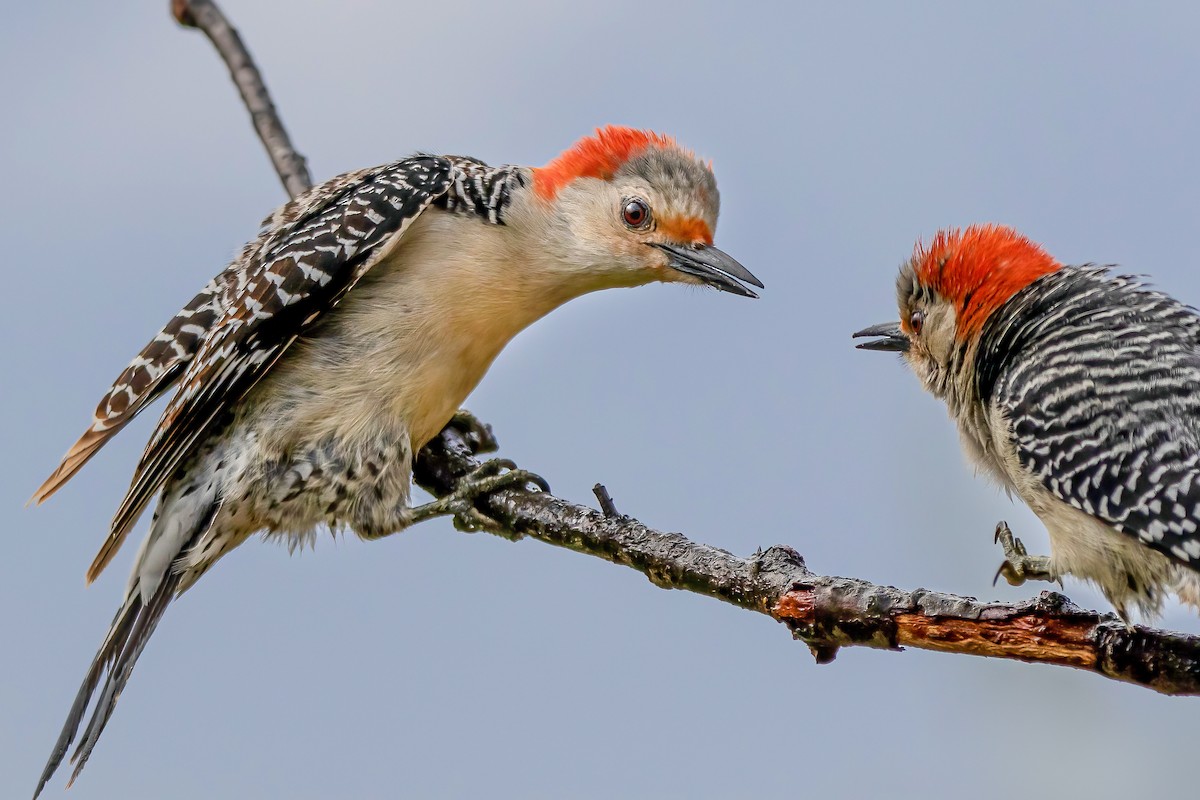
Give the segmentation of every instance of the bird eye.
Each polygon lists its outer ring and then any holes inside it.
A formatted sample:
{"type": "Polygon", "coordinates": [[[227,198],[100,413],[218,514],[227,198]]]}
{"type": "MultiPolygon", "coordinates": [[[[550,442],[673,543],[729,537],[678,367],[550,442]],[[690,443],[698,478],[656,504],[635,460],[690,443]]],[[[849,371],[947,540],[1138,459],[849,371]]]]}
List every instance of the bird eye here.
{"type": "Polygon", "coordinates": [[[636,229],[644,228],[650,220],[650,211],[646,202],[640,199],[634,198],[626,201],[622,213],[624,222],[628,227],[636,229]]]}
{"type": "Polygon", "coordinates": [[[925,319],[925,315],[923,311],[919,310],[915,310],[911,312],[908,322],[911,331],[915,334],[920,334],[922,330],[925,319]]]}

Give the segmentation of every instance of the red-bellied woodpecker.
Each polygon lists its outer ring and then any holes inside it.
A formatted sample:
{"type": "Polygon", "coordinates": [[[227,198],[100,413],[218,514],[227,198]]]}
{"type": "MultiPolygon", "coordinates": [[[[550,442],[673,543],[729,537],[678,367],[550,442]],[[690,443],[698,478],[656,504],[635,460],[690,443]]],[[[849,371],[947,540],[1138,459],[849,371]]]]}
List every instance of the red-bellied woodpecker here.
{"type": "Polygon", "coordinates": [[[1007,556],[999,571],[1012,585],[1070,575],[1094,582],[1126,620],[1130,603],[1151,618],[1159,613],[1165,593],[1200,607],[1200,319],[1195,310],[1147,287],[1137,278],[1112,274],[1109,267],[1061,265],[1036,244],[1009,228],[987,225],[940,233],[902,266],[897,286],[901,322],[874,326],[853,335],[874,338],[859,348],[900,352],[929,391],[946,402],[969,458],[1028,504],[1048,529],[1052,556],[1031,557],[1003,522],[995,530],[1007,556]]]}
{"type": "Polygon", "coordinates": [[[39,793],[74,739],[92,695],[104,682],[75,755],[73,781],[86,762],[145,643],[171,600],[186,590],[224,554],[258,531],[303,544],[319,525],[350,529],[364,539],[383,537],[432,516],[464,512],[478,493],[541,480],[504,463],[487,464],[453,496],[413,508],[408,504],[413,455],[446,424],[512,336],[563,303],[591,291],[663,281],[700,284],[751,298],[761,283],[735,260],[711,245],[720,201],[711,169],[663,135],[610,126],[579,142],[543,168],[493,167],[467,157],[421,155],[339,176],[301,195],[266,219],[259,236],[146,345],[100,402],[92,424],[34,496],[38,503],[52,495],[140,410],[177,384],[100,551],[87,574],[89,582],[106,567],[152,497],[161,496],[121,606],[82,686],[39,783],[39,793]]]}

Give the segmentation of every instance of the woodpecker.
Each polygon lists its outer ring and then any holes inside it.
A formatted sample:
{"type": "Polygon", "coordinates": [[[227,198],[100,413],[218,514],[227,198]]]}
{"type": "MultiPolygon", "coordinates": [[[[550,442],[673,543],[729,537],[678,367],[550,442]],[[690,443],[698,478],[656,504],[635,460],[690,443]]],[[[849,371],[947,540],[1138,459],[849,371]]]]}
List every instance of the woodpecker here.
{"type": "Polygon", "coordinates": [[[720,199],[711,167],[660,133],[608,126],[581,140],[544,167],[490,166],[474,158],[421,154],[335,177],[287,203],[265,220],[257,238],[168,323],[127,367],[98,405],[93,422],[31,499],[38,504],[52,495],[144,407],[175,386],[87,577],[89,584],[107,566],[154,495],[160,499],[134,564],[123,602],[89,670],[34,794],[39,794],[73,742],[96,689],[104,682],[75,754],[72,783],[85,765],[143,648],[170,602],[194,584],[220,557],[259,531],[299,547],[322,525],[374,540],[433,516],[461,513],[478,494],[541,480],[502,461],[485,464],[454,496],[412,508],[409,502],[413,455],[446,424],[510,338],[555,308],[587,292],[659,281],[703,285],[750,298],[762,283],[730,256],[712,246],[720,199]]]}
{"type": "Polygon", "coordinates": [[[857,346],[862,349],[900,352],[928,391],[943,400],[957,424],[968,459],[1025,502],[1043,522],[1049,534],[1051,556],[1031,556],[1003,521],[995,530],[1006,557],[996,575],[1017,586],[1028,580],[1060,581],[1067,574],[1096,584],[1128,625],[1131,605],[1151,620],[1159,614],[1166,594],[1200,608],[1200,318],[1195,310],[1108,266],[1060,264],[1037,244],[1008,227],[983,225],[940,232],[902,265],[897,283],[900,322],[872,326],[853,335],[872,339],[857,346]]]}

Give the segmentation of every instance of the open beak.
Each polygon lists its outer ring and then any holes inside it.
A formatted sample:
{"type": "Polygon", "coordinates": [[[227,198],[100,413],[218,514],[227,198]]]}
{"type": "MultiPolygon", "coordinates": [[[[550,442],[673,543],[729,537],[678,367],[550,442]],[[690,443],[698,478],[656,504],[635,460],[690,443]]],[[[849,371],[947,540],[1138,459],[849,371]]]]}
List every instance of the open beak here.
{"type": "Polygon", "coordinates": [[[851,338],[873,337],[872,341],[864,342],[857,345],[857,349],[894,352],[907,352],[909,348],[909,339],[903,332],[898,322],[891,322],[872,326],[859,331],[853,334],[851,338]]]}
{"type": "Polygon", "coordinates": [[[759,288],[764,288],[763,284],[751,273],[732,257],[717,248],[701,244],[679,245],[655,242],[648,244],[666,252],[670,258],[668,264],[671,268],[698,278],[706,284],[723,291],[751,298],[758,298],[757,294],[738,281],[745,282],[759,288]]]}

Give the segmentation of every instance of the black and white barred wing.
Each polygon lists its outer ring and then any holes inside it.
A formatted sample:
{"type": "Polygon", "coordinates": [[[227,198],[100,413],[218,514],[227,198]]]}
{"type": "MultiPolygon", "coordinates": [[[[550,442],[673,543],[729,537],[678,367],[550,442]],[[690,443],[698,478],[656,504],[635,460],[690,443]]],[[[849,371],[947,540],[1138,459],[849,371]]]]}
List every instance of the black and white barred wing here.
{"type": "Polygon", "coordinates": [[[1186,565],[1200,570],[1200,321],[1195,311],[1162,294],[1148,290],[1132,277],[1113,277],[1093,267],[1086,289],[1043,298],[1044,322],[1025,332],[1033,337],[1028,350],[1037,356],[1018,360],[997,385],[997,401],[1010,420],[1019,461],[1056,497],[1186,565]]]}
{"type": "Polygon", "coordinates": [[[80,470],[103,446],[147,405],[176,383],[199,346],[203,336],[220,315],[219,296],[221,275],[212,281],[172,318],[116,379],[95,410],[92,423],[64,457],[61,463],[31,498],[31,502],[40,503],[46,500],[80,470]]]}
{"type": "Polygon", "coordinates": [[[118,377],[98,404],[89,427],[63,458],[62,462],[31,498],[32,502],[41,503],[50,497],[72,477],[114,436],[143,409],[177,383],[209,332],[226,311],[225,298],[227,287],[236,286],[240,274],[266,249],[291,230],[296,221],[316,213],[330,198],[362,180],[370,171],[364,170],[338,176],[280,208],[263,222],[258,237],[246,245],[236,259],[207,285],[159,331],[118,377]]]}
{"type": "Polygon", "coordinates": [[[148,444],[128,492],[114,518],[110,534],[87,574],[93,580],[106,566],[151,498],[231,406],[262,378],[293,341],[341,299],[371,267],[393,249],[415,218],[449,190],[452,179],[450,162],[434,156],[417,156],[375,169],[353,173],[317,187],[269,217],[257,250],[225,281],[220,298],[222,313],[208,330],[181,377],[179,389],[168,404],[148,444]]]}

